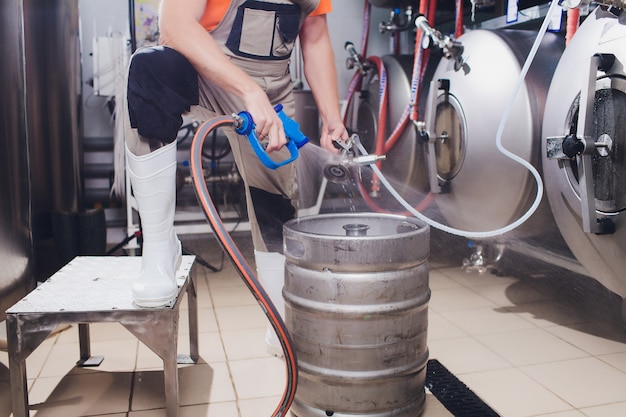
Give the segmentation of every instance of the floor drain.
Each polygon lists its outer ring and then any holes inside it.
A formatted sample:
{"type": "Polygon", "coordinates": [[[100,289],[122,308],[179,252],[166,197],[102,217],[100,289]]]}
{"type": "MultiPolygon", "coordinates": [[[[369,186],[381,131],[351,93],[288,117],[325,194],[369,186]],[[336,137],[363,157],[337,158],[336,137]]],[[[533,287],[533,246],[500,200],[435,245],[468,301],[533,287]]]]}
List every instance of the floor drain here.
{"type": "Polygon", "coordinates": [[[426,386],[435,397],[456,417],[501,417],[494,411],[481,399],[437,360],[431,359],[427,365],[426,386]]]}

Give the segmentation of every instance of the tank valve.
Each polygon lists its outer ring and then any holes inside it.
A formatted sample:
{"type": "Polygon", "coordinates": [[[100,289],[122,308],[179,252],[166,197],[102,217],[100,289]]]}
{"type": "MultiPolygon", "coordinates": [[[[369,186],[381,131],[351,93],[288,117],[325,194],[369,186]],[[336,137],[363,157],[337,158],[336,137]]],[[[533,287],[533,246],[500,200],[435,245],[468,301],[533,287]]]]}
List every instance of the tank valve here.
{"type": "Polygon", "coordinates": [[[570,134],[563,137],[546,137],[546,156],[550,159],[573,159],[582,155],[591,155],[596,154],[601,157],[607,157],[613,148],[613,139],[607,134],[602,134],[595,141],[588,138],[581,138],[574,134],[570,134]]]}
{"type": "Polygon", "coordinates": [[[573,158],[577,155],[582,154],[585,149],[585,145],[584,141],[579,140],[575,135],[567,135],[564,139],[562,143],[562,149],[563,153],[569,158],[573,158]]]}
{"type": "Polygon", "coordinates": [[[345,43],[344,49],[348,52],[350,56],[346,60],[346,67],[350,70],[357,67],[361,75],[365,76],[371,67],[370,63],[360,54],[357,51],[353,43],[349,41],[345,43]]]}
{"type": "Polygon", "coordinates": [[[441,49],[445,58],[454,60],[454,68],[456,72],[465,67],[465,62],[462,56],[464,49],[462,44],[449,36],[444,36],[437,30],[431,26],[425,16],[421,15],[418,15],[415,21],[415,26],[423,31],[427,38],[425,38],[427,43],[423,46],[424,50],[433,45],[441,49]]]}
{"type": "Polygon", "coordinates": [[[408,30],[413,22],[413,17],[414,15],[412,6],[408,6],[403,10],[399,8],[394,8],[391,12],[390,21],[386,22],[381,22],[379,25],[379,32],[382,34],[389,33],[393,35],[399,32],[408,30]]]}

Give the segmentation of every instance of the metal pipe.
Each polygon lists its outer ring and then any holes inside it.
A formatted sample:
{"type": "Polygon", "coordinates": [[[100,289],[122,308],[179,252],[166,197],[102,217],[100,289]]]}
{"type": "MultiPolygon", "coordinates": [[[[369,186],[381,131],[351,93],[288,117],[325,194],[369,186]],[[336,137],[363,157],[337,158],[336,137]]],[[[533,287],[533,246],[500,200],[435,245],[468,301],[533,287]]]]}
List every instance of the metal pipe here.
{"type": "MultiPolygon", "coordinates": [[[[620,9],[626,8],[626,0],[593,0],[593,4],[601,5],[609,7],[614,7],[620,9]]],[[[587,6],[592,3],[592,0],[565,0],[560,4],[564,7],[569,8],[581,8],[587,6]]]]}

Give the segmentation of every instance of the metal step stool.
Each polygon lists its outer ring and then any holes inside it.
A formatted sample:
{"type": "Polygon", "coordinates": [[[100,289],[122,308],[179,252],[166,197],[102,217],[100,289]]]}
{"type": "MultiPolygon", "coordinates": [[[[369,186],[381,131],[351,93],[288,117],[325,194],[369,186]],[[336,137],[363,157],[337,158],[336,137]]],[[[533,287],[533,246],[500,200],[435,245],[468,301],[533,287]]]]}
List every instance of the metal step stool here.
{"type": "Polygon", "coordinates": [[[134,305],[131,292],[132,278],[138,274],[141,266],[141,258],[132,256],[124,257],[77,257],[6,311],[6,320],[13,417],[29,417],[29,408],[26,373],[26,359],[59,324],[78,323],[80,356],[77,366],[98,366],[103,358],[90,355],[89,323],[102,322],[119,322],[162,359],[164,364],[165,401],[167,417],[178,417],[178,363],[195,363],[198,359],[198,330],[196,288],[195,278],[190,273],[196,256],[184,256],[176,276],[179,291],[176,299],[166,306],[151,308],[138,307],[134,305]],[[183,291],[187,291],[188,299],[190,350],[189,356],[177,356],[177,346],[179,311],[183,291]]]}

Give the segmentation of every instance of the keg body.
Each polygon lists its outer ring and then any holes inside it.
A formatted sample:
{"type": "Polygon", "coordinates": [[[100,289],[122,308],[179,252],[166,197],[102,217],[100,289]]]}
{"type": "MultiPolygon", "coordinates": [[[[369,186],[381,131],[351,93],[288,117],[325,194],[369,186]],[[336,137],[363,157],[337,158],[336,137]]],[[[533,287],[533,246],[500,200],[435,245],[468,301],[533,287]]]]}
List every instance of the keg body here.
{"type": "Polygon", "coordinates": [[[285,319],[298,356],[299,383],[292,411],[298,417],[358,415],[369,416],[418,416],[423,410],[425,398],[424,386],[428,356],[427,341],[427,312],[430,295],[428,280],[429,227],[421,221],[401,216],[351,213],[313,216],[288,222],[284,229],[285,254],[286,258],[284,295],[286,308],[285,319]]]}

